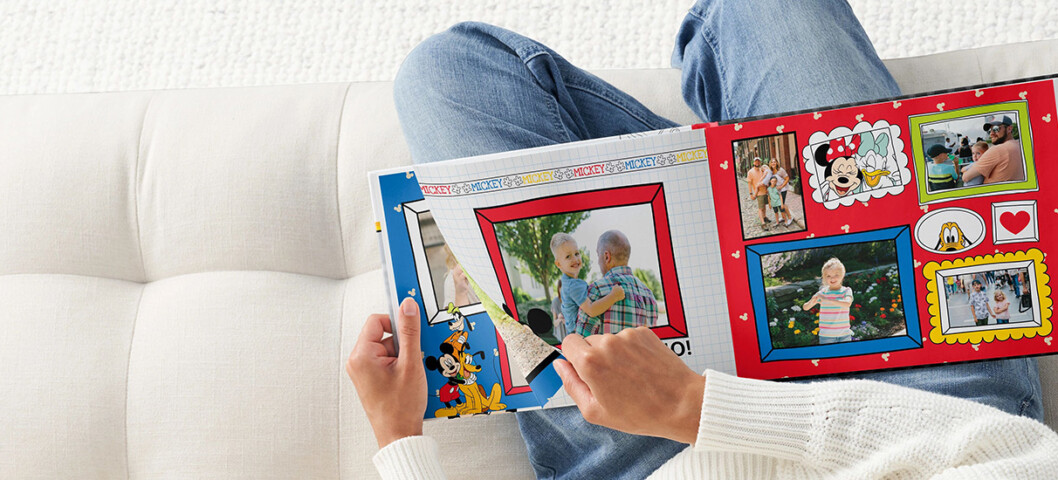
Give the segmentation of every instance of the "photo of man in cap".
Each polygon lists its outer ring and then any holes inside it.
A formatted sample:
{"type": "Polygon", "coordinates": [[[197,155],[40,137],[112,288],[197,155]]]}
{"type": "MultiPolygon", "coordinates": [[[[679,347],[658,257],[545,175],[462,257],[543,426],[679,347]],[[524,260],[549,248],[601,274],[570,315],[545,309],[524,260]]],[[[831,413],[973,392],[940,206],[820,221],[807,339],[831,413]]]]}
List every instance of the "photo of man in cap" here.
{"type": "Polygon", "coordinates": [[[746,178],[750,193],[750,200],[756,200],[758,215],[762,229],[767,231],[770,220],[766,216],[766,210],[768,206],[768,199],[767,186],[760,183],[765,174],[765,170],[762,166],[762,161],[760,157],[754,157],[752,163],[753,167],[748,170],[746,174],[746,178]]]}
{"type": "Polygon", "coordinates": [[[987,117],[984,129],[989,134],[992,145],[973,165],[962,172],[962,180],[968,183],[975,178],[983,176],[983,184],[989,184],[1014,181],[1022,181],[1026,179],[1025,168],[1020,141],[1014,138],[1015,127],[1014,123],[1008,115],[987,117]]]}

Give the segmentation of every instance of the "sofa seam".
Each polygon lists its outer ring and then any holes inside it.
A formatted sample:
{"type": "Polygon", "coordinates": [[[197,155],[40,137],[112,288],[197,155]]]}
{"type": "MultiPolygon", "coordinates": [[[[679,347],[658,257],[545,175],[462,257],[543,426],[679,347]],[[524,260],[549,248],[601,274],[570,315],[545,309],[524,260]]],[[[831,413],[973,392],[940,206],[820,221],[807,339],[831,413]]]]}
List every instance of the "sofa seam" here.
{"type": "MultiPolygon", "coordinates": [[[[336,430],[337,438],[336,450],[337,470],[337,479],[341,480],[342,476],[342,458],[341,454],[342,422],[342,386],[343,380],[341,368],[339,374],[339,379],[337,383],[337,401],[336,405],[337,417],[337,426],[336,430]]],[[[344,366],[342,359],[342,347],[344,339],[344,328],[345,304],[347,297],[349,279],[342,280],[342,298],[339,315],[338,350],[339,363],[344,366]]]]}
{"type": "Polygon", "coordinates": [[[344,115],[349,94],[354,82],[349,82],[346,87],[341,104],[337,126],[335,146],[335,188],[336,212],[338,219],[338,224],[340,240],[340,244],[343,260],[342,264],[345,278],[349,278],[350,274],[346,249],[342,216],[341,212],[340,181],[339,171],[340,163],[340,157],[342,126],[344,119],[344,115]]]}
{"type": "Polygon", "coordinates": [[[125,402],[124,423],[125,450],[126,470],[126,479],[131,480],[131,470],[129,450],[130,449],[128,429],[129,405],[129,377],[131,369],[131,360],[134,338],[143,299],[147,284],[141,284],[141,290],[132,324],[126,365],[125,386],[125,402]]]}
{"type": "Polygon", "coordinates": [[[142,241],[140,216],[141,174],[143,139],[145,132],[146,120],[155,97],[153,94],[147,101],[141,121],[141,128],[137,139],[135,168],[133,174],[134,183],[133,187],[134,217],[136,228],[136,235],[138,254],[141,261],[141,290],[131,328],[126,366],[125,384],[124,427],[126,478],[131,480],[130,448],[128,424],[129,412],[129,377],[131,369],[131,360],[134,338],[142,301],[147,285],[148,277],[145,264],[142,241]]]}
{"type": "Polygon", "coordinates": [[[145,282],[120,278],[108,277],[104,277],[96,275],[81,273],[49,272],[19,272],[15,273],[0,273],[0,278],[4,277],[19,276],[68,276],[89,278],[130,283],[134,283],[138,285],[145,285],[145,282]]]}
{"type": "Polygon", "coordinates": [[[141,122],[141,127],[137,142],[133,192],[134,200],[134,216],[136,227],[136,235],[138,251],[141,262],[141,268],[143,283],[148,282],[148,277],[146,269],[143,248],[143,242],[141,232],[140,209],[140,193],[142,183],[140,166],[141,167],[142,151],[146,120],[155,97],[153,94],[148,100],[141,122]]]}

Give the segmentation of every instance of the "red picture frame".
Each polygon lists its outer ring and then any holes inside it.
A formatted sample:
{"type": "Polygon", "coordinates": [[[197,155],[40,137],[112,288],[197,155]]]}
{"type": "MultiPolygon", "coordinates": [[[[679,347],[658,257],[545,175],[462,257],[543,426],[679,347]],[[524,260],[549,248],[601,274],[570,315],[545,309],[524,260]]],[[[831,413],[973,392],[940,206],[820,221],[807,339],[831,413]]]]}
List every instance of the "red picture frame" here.
{"type": "MultiPolygon", "coordinates": [[[[514,306],[514,296],[495,230],[494,224],[549,215],[616,207],[649,204],[652,214],[662,287],[665,298],[668,324],[651,328],[660,339],[687,337],[686,322],[675,264],[663,185],[656,183],[581,192],[545,197],[493,207],[475,209],[475,214],[506,304],[514,306]]],[[[517,308],[509,308],[511,315],[519,321],[517,308]]]]}

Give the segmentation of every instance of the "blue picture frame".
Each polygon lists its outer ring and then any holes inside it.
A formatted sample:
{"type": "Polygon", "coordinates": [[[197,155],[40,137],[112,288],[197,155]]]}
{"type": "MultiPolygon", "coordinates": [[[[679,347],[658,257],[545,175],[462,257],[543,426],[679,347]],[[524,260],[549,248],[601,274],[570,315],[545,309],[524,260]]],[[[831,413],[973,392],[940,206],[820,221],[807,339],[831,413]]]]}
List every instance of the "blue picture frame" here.
{"type": "Polygon", "coordinates": [[[915,289],[915,270],[912,250],[910,226],[900,226],[864,232],[794,241],[751,245],[746,247],[746,258],[749,284],[753,308],[761,362],[846,357],[895,351],[922,348],[921,333],[915,289]],[[849,244],[892,240],[895,244],[901,295],[906,325],[906,334],[901,336],[833,344],[786,348],[773,348],[769,328],[761,257],[768,254],[849,244]]]}
{"type": "MultiPolygon", "coordinates": [[[[377,176],[379,198],[383,214],[376,233],[386,236],[391,270],[387,272],[386,282],[392,282],[399,301],[407,295],[419,303],[422,357],[441,355],[440,345],[448,340],[453,331],[448,328],[447,313],[426,301],[425,289],[434,287],[422,283],[420,270],[429,268],[421,256],[416,254],[414,242],[423,240],[410,230],[405,210],[407,206],[423,200],[423,195],[415,176],[400,172],[377,176]]],[[[505,411],[538,408],[544,403],[528,385],[512,381],[510,371],[514,366],[501,356],[498,334],[492,321],[479,304],[475,304],[465,315],[466,321],[474,325],[468,333],[468,344],[474,345],[469,353],[481,352],[484,356],[477,364],[483,369],[476,373],[476,383],[488,389],[490,385],[500,384],[505,411]]],[[[447,384],[440,373],[426,369],[428,397],[425,418],[432,418],[444,405],[436,393],[447,384]]],[[[555,391],[561,388],[560,384],[548,387],[555,391]]]]}

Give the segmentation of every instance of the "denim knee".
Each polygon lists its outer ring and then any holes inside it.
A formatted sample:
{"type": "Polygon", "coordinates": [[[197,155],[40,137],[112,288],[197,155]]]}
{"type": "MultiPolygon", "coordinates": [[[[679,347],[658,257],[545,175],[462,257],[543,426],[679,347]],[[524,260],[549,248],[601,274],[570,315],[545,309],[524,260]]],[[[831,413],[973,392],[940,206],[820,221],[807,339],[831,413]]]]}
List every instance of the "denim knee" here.
{"type": "Polygon", "coordinates": [[[422,93],[427,90],[461,88],[460,84],[456,79],[456,66],[464,64],[458,58],[473,55],[468,39],[457,28],[466,24],[458,24],[452,28],[428,37],[410,51],[400,65],[393,85],[395,102],[399,114],[408,107],[422,100],[422,93]]]}
{"type": "Polygon", "coordinates": [[[393,89],[395,107],[409,148],[416,163],[437,161],[505,149],[501,146],[486,145],[481,141],[475,141],[472,134],[483,130],[475,125],[475,112],[485,115],[502,105],[489,83],[496,80],[496,70],[513,68],[519,65],[499,67],[502,58],[496,53],[508,53],[489,31],[497,27],[466,21],[429,37],[414,48],[403,61],[394,80],[393,89]]]}
{"type": "Polygon", "coordinates": [[[683,96],[688,105],[706,121],[711,121],[807,109],[884,98],[899,94],[899,88],[882,63],[848,3],[823,0],[787,1],[700,0],[690,9],[677,35],[671,64],[683,72],[683,96]]]}

